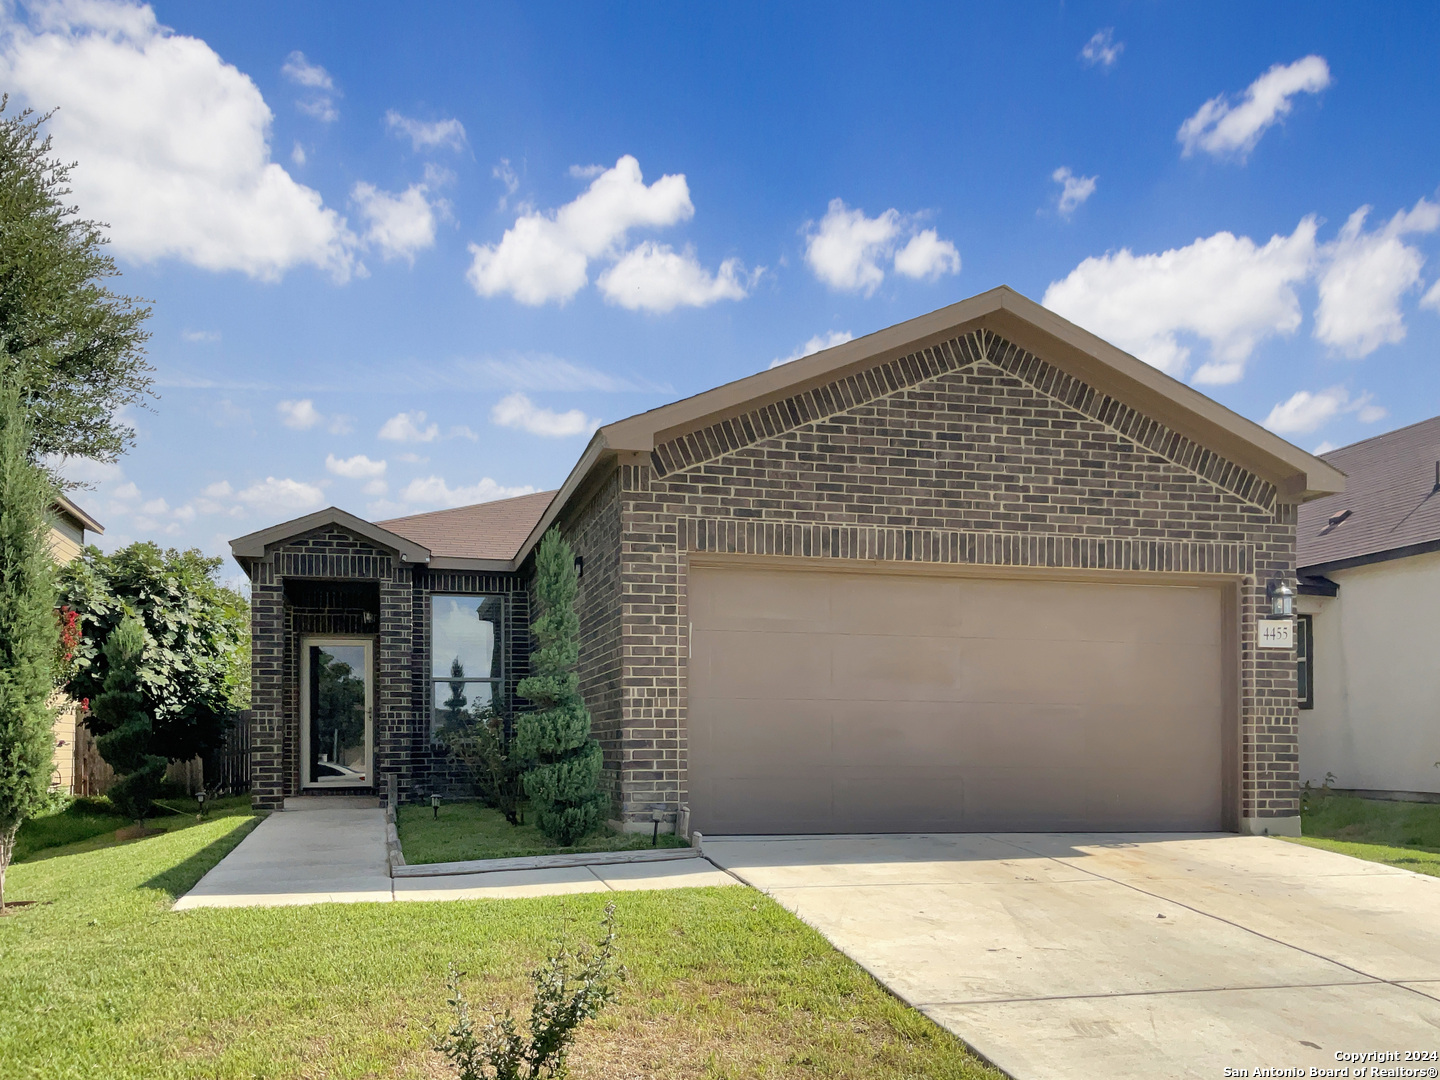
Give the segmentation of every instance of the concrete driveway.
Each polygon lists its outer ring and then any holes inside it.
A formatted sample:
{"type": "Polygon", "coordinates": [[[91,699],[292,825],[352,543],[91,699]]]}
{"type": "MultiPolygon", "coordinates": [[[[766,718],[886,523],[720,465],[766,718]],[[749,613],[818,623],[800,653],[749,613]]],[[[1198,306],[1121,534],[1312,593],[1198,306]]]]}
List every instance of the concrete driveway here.
{"type": "Polygon", "coordinates": [[[1440,1050],[1440,880],[1268,838],[1176,835],[959,835],[704,839],[705,856],[796,912],[901,997],[949,1029],[1017,1080],[1061,1078],[1219,1077],[1231,1069],[1338,1067],[1336,1052],[1440,1050]]]}

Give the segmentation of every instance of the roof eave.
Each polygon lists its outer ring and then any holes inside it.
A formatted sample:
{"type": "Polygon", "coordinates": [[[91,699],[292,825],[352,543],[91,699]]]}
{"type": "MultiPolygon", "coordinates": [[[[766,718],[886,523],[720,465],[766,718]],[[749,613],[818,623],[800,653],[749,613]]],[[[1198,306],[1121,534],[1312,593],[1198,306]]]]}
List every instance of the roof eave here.
{"type": "Polygon", "coordinates": [[[87,531],[103,536],[105,529],[100,523],[71,500],[63,494],[58,494],[54,501],[59,508],[74,518],[87,531]]]}
{"type": "Polygon", "coordinates": [[[328,525],[338,525],[353,533],[395,551],[401,561],[416,564],[430,564],[432,552],[426,547],[332,505],[325,509],[242,536],[230,542],[232,555],[240,565],[248,570],[248,560],[263,559],[269,546],[328,525]]]}

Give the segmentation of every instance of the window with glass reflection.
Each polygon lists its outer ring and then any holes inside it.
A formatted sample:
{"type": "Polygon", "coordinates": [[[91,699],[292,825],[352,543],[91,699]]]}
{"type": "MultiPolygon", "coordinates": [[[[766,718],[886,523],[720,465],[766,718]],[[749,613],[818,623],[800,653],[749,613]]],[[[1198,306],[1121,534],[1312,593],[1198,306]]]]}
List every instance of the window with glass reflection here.
{"type": "Polygon", "coordinates": [[[500,694],[503,675],[503,599],[495,596],[433,595],[432,600],[431,624],[432,736],[449,727],[465,726],[482,714],[500,694]]]}

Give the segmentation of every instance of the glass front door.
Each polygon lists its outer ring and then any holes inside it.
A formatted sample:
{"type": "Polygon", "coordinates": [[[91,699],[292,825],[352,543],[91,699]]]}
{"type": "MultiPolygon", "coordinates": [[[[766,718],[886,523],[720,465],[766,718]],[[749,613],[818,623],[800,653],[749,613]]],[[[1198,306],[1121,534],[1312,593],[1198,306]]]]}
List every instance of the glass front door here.
{"type": "Polygon", "coordinates": [[[370,640],[305,638],[302,647],[302,723],[303,786],[371,786],[371,763],[373,743],[371,662],[372,644],[370,640]]]}

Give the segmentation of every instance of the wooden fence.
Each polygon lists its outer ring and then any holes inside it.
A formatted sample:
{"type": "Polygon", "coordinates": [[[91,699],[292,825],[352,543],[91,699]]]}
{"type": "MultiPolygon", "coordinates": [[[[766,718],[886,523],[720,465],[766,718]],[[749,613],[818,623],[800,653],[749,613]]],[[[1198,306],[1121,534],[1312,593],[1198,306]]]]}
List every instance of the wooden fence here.
{"type": "MultiPolygon", "coordinates": [[[[203,788],[211,795],[240,794],[250,789],[250,712],[246,711],[236,715],[221,747],[204,758],[197,757],[189,761],[173,762],[167,767],[166,779],[182,785],[191,795],[203,788]]],[[[99,754],[94,737],[84,723],[75,725],[72,794],[90,796],[104,794],[114,780],[115,773],[99,754]]]]}

